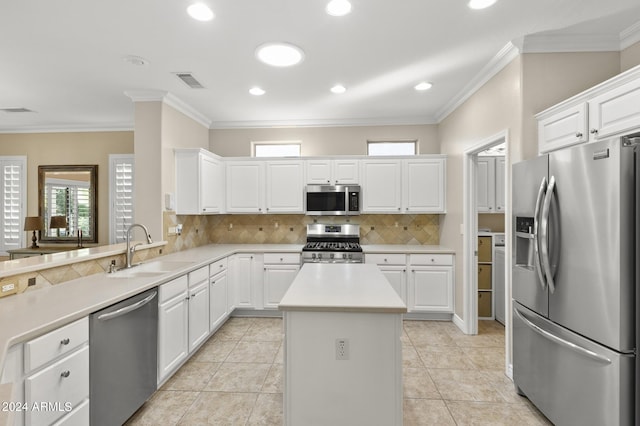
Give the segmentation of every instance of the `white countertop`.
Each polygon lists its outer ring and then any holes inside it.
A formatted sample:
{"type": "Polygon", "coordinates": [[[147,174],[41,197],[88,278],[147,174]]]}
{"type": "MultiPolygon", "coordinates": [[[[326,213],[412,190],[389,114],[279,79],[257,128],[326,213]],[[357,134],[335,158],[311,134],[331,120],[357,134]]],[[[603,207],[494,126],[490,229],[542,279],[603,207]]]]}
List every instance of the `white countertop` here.
{"type": "Polygon", "coordinates": [[[322,264],[310,263],[303,266],[279,304],[279,310],[290,311],[364,312],[379,313],[407,313],[406,306],[377,266],[372,264],[322,264]]]}
{"type": "Polygon", "coordinates": [[[365,253],[405,253],[409,254],[414,253],[418,254],[422,253],[445,254],[455,254],[455,250],[439,245],[412,245],[390,244],[378,244],[376,245],[362,245],[363,251],[365,253]]]}

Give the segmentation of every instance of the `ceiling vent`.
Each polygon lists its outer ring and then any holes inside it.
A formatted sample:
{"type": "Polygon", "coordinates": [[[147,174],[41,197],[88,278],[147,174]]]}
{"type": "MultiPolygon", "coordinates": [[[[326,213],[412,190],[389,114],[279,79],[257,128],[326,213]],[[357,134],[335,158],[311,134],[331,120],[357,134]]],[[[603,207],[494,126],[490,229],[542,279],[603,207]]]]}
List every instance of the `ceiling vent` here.
{"type": "Polygon", "coordinates": [[[189,87],[193,89],[200,89],[205,87],[190,73],[183,73],[177,72],[179,73],[173,73],[189,87]]]}
{"type": "Polygon", "coordinates": [[[35,111],[26,108],[20,107],[11,107],[7,108],[0,108],[0,112],[1,111],[8,113],[22,113],[33,112],[35,111]]]}

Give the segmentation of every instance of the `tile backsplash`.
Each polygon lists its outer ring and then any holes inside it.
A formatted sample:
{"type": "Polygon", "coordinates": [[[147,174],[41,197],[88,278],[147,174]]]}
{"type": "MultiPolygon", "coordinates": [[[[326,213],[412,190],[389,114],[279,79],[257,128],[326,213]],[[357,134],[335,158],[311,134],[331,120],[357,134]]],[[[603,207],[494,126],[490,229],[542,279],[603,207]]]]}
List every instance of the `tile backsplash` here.
{"type": "Polygon", "coordinates": [[[306,240],[306,225],[316,222],[335,224],[348,222],[360,225],[360,238],[362,244],[398,244],[435,245],[439,244],[439,215],[416,214],[390,215],[383,214],[354,216],[349,218],[333,216],[318,217],[302,215],[211,215],[195,216],[177,215],[172,212],[164,212],[164,239],[168,241],[167,252],[174,252],[212,243],[237,243],[248,244],[252,243],[289,244],[303,244],[306,240]],[[167,230],[179,223],[184,226],[181,236],[169,236],[167,230]]]}

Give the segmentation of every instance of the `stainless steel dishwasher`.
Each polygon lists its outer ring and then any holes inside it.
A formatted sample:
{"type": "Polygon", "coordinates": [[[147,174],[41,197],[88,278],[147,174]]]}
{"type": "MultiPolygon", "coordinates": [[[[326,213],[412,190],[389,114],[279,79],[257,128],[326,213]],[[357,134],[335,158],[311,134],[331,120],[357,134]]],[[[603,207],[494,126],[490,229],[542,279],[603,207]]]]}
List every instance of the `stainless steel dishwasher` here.
{"type": "Polygon", "coordinates": [[[90,426],[120,426],[157,390],[157,331],[158,317],[157,288],[154,288],[90,315],[89,330],[90,378],[90,426]]]}

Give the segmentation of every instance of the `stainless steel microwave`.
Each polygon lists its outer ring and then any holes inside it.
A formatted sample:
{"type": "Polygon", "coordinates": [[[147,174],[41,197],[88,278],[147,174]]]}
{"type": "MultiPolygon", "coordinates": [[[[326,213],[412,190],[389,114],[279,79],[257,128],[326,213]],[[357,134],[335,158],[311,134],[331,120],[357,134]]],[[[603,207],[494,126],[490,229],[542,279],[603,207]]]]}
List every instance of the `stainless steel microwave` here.
{"type": "Polygon", "coordinates": [[[356,215],[360,214],[360,186],[356,185],[307,185],[305,189],[305,207],[307,215],[356,215]]]}

